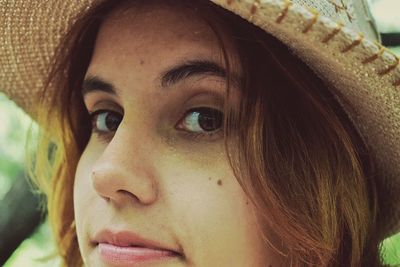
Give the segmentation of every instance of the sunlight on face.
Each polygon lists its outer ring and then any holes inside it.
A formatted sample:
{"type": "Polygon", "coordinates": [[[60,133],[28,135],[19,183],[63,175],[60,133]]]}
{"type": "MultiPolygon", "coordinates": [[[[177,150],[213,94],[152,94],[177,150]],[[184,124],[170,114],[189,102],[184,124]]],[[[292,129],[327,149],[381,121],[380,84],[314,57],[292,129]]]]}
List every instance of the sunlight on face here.
{"type": "Polygon", "coordinates": [[[114,13],[101,27],[96,43],[93,57],[87,72],[83,90],[85,103],[93,122],[93,134],[78,164],[74,188],[74,207],[79,245],[84,262],[88,266],[277,266],[277,255],[262,240],[251,205],[235,178],[229,165],[224,148],[223,131],[223,109],[226,87],[224,66],[219,46],[211,30],[192,14],[163,6],[114,13]]]}

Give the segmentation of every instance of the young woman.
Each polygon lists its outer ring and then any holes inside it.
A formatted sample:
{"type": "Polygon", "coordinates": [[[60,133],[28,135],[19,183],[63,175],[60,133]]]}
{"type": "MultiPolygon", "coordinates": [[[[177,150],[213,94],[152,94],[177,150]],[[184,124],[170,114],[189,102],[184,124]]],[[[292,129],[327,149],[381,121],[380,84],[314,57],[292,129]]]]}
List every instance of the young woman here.
{"type": "MultiPolygon", "coordinates": [[[[398,230],[398,211],[394,196],[398,195],[400,112],[396,107],[400,100],[397,57],[343,26],[344,21],[373,38],[374,30],[361,22],[361,3],[309,1],[342,22],[336,23],[306,6],[284,1],[216,1],[150,0],[142,1],[107,0],[85,4],[67,3],[60,10],[77,19],[62,28],[62,35],[44,85],[40,91],[41,105],[31,106],[21,103],[39,122],[44,132],[34,164],[34,178],[47,195],[49,215],[64,266],[382,266],[379,251],[380,243],[384,237],[398,230]]],[[[15,88],[7,94],[17,95],[15,88]]]]}

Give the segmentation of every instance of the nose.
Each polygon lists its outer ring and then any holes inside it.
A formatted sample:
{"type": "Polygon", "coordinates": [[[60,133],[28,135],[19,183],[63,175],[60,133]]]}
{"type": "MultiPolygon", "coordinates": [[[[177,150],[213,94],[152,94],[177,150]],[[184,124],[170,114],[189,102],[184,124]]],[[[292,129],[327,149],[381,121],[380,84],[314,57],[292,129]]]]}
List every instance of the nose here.
{"type": "Polygon", "coordinates": [[[118,129],[113,138],[107,145],[93,166],[91,176],[93,188],[99,196],[118,205],[124,205],[127,203],[135,202],[142,205],[150,205],[156,201],[158,193],[157,179],[152,157],[154,154],[149,150],[150,145],[147,141],[137,136],[133,138],[131,132],[124,131],[124,129],[118,129]]]}

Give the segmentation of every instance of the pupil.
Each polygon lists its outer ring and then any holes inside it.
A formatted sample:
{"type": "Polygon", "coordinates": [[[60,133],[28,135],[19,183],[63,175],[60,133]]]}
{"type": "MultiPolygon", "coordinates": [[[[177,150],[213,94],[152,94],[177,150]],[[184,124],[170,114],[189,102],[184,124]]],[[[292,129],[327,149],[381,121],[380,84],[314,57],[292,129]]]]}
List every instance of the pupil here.
{"type": "Polygon", "coordinates": [[[220,111],[213,109],[208,108],[204,108],[200,110],[199,109],[199,113],[198,122],[201,128],[206,131],[214,131],[222,127],[223,119],[223,115],[220,111]]]}
{"type": "Polygon", "coordinates": [[[114,114],[110,113],[106,115],[105,121],[106,127],[111,131],[116,131],[120,123],[120,117],[114,114]]]}

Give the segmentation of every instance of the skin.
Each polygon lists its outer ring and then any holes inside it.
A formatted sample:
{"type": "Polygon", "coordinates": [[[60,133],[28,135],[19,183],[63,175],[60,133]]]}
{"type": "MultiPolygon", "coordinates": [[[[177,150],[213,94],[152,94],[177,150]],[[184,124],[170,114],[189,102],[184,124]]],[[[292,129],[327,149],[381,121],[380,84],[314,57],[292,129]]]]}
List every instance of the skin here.
{"type": "Polygon", "coordinates": [[[102,109],[109,110],[123,114],[123,118],[117,130],[101,134],[93,133],[87,146],[79,161],[74,184],[74,200],[75,218],[80,251],[86,266],[109,266],[100,259],[98,247],[91,242],[97,232],[103,229],[132,231],[147,239],[155,240],[175,250],[180,250],[185,256],[136,266],[279,266],[278,254],[262,240],[254,210],[233,174],[225,153],[223,137],[220,132],[210,135],[194,133],[180,126],[187,110],[197,107],[209,107],[222,110],[226,83],[224,79],[215,75],[195,75],[168,86],[162,86],[159,77],[167,70],[187,60],[208,60],[224,66],[218,43],[214,34],[201,20],[179,10],[161,6],[153,6],[138,11],[133,8],[123,11],[115,11],[101,27],[95,46],[94,54],[85,77],[97,77],[115,86],[116,94],[93,89],[84,95],[84,101],[89,113],[102,109]]]}

